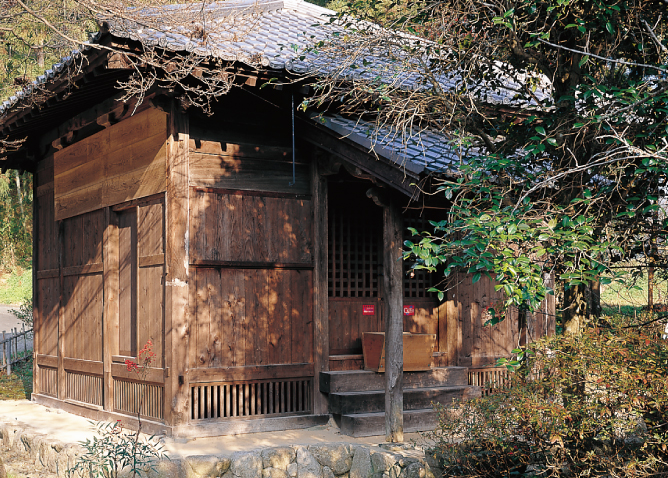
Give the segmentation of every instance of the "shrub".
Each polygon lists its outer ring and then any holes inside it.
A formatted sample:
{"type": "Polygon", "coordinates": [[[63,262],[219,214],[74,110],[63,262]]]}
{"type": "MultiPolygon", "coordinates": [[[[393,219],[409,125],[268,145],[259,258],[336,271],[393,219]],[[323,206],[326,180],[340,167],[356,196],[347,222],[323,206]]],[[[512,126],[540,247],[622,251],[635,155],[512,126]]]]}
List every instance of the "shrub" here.
{"type": "MultiPolygon", "coordinates": [[[[68,471],[68,476],[79,476],[83,478],[117,478],[122,471],[129,473],[133,478],[142,476],[147,477],[153,472],[158,461],[164,458],[169,459],[160,440],[155,436],[146,437],[141,435],[142,424],[141,417],[145,390],[142,386],[139,398],[137,417],[137,431],[124,431],[120,420],[114,423],[98,422],[91,422],[95,428],[97,437],[80,442],[86,451],[68,471]]],[[[145,382],[149,370],[156,357],[151,340],[148,340],[137,356],[137,362],[127,359],[125,362],[128,372],[134,372],[139,383],[145,382]]]]}
{"type": "Polygon", "coordinates": [[[10,309],[9,312],[20,320],[25,325],[26,329],[33,328],[33,305],[31,297],[30,299],[24,299],[22,303],[20,304],[19,309],[10,309]]]}
{"type": "Polygon", "coordinates": [[[611,317],[607,327],[590,327],[578,336],[558,336],[541,340],[531,346],[530,374],[513,373],[511,387],[486,397],[458,403],[452,408],[438,407],[440,418],[438,431],[435,435],[435,453],[444,466],[445,475],[472,476],[643,476],[668,471],[668,344],[661,338],[661,328],[655,323],[645,327],[628,326],[611,317]]]}

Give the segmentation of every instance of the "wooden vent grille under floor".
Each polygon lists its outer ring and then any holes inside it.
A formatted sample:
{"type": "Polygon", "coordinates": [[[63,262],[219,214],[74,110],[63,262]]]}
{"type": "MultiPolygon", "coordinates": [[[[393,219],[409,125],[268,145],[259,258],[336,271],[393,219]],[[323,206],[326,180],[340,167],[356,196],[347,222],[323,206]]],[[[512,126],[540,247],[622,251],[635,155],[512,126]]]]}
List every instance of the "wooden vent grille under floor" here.
{"type": "Polygon", "coordinates": [[[67,372],[66,382],[67,384],[67,398],[73,400],[99,406],[103,406],[102,389],[102,377],[92,375],[69,372],[67,372]]]}
{"type": "Polygon", "coordinates": [[[150,384],[141,384],[136,382],[121,380],[114,380],[114,407],[117,412],[129,414],[136,416],[139,411],[141,402],[141,415],[144,417],[163,420],[163,413],[164,387],[150,384]]]}
{"type": "Polygon", "coordinates": [[[191,386],[191,419],[195,420],[210,419],[225,419],[237,417],[252,417],[277,416],[312,413],[312,378],[301,378],[299,379],[224,383],[214,383],[198,384],[191,386]]]}
{"type": "Polygon", "coordinates": [[[39,366],[38,370],[39,378],[39,392],[43,394],[48,395],[55,397],[57,396],[57,369],[43,366],[39,366]]]}

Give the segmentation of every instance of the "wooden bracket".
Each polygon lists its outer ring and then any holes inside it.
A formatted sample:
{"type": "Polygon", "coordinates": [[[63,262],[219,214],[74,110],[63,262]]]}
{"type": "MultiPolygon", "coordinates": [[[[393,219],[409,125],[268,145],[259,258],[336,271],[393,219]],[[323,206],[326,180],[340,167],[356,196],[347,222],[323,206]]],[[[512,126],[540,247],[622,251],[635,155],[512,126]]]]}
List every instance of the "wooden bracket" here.
{"type": "Polygon", "coordinates": [[[363,179],[371,181],[375,185],[379,185],[378,180],[375,176],[362,170],[362,169],[358,167],[345,162],[344,161],[343,165],[346,170],[353,176],[359,179],[363,179]]]}
{"type": "MultiPolygon", "coordinates": [[[[317,154],[318,170],[321,176],[333,175],[338,173],[342,165],[343,161],[339,158],[332,155],[322,154],[317,154]]],[[[316,150],[319,152],[320,150],[316,150]]]]}
{"type": "Polygon", "coordinates": [[[114,109],[98,117],[96,121],[98,125],[102,126],[106,128],[121,121],[121,120],[125,118],[130,110],[128,103],[119,103],[114,109]]]}
{"type": "Polygon", "coordinates": [[[390,199],[387,193],[376,187],[371,187],[366,192],[366,196],[371,199],[372,199],[374,203],[378,206],[383,207],[388,207],[390,204],[390,199]]]}

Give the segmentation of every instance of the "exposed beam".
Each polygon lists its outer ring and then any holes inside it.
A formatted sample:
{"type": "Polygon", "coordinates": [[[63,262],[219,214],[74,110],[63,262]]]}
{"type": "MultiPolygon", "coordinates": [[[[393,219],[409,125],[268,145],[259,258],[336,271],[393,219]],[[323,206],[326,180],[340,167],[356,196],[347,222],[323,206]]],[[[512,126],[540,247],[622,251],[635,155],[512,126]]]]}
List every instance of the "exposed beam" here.
{"type": "Polygon", "coordinates": [[[344,160],[344,165],[349,170],[360,176],[377,178],[381,182],[390,186],[415,200],[419,195],[419,191],[416,187],[411,185],[419,180],[419,176],[409,171],[403,170],[400,165],[394,164],[383,158],[377,158],[357,144],[335,132],[304,118],[298,118],[297,125],[300,137],[326,151],[344,160]]]}

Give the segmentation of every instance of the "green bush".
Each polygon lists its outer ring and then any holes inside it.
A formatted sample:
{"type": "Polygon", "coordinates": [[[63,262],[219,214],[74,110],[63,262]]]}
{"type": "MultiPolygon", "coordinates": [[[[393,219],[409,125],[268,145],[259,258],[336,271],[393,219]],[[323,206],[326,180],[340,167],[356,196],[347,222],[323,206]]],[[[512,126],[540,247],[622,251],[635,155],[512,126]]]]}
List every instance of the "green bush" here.
{"type": "Polygon", "coordinates": [[[20,320],[25,326],[27,330],[33,327],[33,305],[32,298],[26,298],[20,305],[19,309],[10,309],[9,312],[20,320]]]}
{"type": "Polygon", "coordinates": [[[528,377],[521,373],[512,374],[510,388],[482,398],[457,403],[453,408],[438,407],[440,415],[439,429],[435,436],[435,453],[442,462],[446,476],[645,476],[668,471],[668,344],[661,337],[662,326],[655,322],[646,327],[628,326],[616,319],[608,318],[614,325],[588,328],[579,336],[560,336],[544,339],[531,346],[533,350],[528,377]]]}

